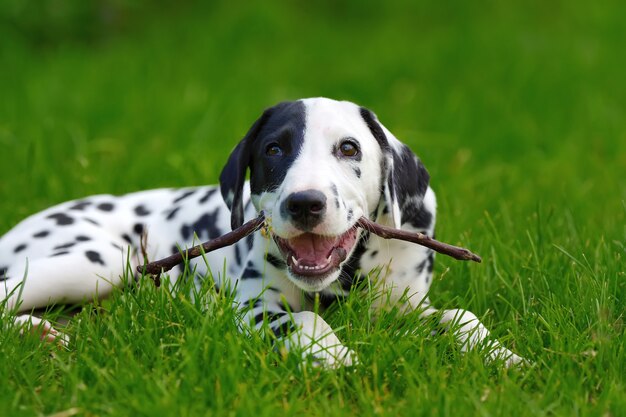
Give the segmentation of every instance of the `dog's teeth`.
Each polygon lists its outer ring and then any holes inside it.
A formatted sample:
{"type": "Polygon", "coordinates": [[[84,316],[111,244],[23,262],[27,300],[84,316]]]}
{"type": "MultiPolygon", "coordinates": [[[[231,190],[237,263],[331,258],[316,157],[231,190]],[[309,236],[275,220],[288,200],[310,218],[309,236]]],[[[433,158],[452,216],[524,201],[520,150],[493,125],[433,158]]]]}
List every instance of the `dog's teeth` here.
{"type": "Polygon", "coordinates": [[[297,259],[292,255],[292,262],[295,266],[299,266],[297,259]]]}

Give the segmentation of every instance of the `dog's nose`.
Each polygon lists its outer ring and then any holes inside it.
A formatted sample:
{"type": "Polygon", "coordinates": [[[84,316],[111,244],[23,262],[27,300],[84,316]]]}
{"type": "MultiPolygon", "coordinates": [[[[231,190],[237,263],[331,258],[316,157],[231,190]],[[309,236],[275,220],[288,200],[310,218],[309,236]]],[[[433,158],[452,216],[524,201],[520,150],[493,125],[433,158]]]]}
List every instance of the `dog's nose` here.
{"type": "Polygon", "coordinates": [[[296,192],[289,195],[283,202],[281,206],[281,213],[285,219],[289,219],[300,229],[307,231],[313,228],[322,221],[323,216],[326,211],[326,196],[321,192],[317,190],[306,190],[304,191],[296,192]]]}

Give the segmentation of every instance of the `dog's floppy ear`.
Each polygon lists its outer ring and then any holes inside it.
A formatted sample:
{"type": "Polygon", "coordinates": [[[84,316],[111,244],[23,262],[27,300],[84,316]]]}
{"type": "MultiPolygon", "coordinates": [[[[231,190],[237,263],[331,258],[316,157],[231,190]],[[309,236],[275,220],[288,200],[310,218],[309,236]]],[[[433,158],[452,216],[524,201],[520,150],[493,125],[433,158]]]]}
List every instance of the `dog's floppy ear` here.
{"type": "Polygon", "coordinates": [[[432,220],[431,213],[423,208],[423,200],[428,188],[430,177],[428,172],[417,156],[405,145],[397,139],[379,123],[375,115],[367,109],[361,107],[361,115],[381,148],[383,155],[383,160],[381,165],[382,177],[382,194],[377,213],[377,218],[390,217],[388,223],[399,229],[403,223],[408,222],[417,229],[425,229],[429,227],[432,220]]]}
{"type": "Polygon", "coordinates": [[[231,227],[234,229],[242,225],[244,220],[243,197],[243,189],[246,179],[247,170],[250,165],[252,148],[259,132],[271,114],[272,108],[265,111],[260,118],[256,120],[245,136],[239,143],[232,152],[220,175],[220,188],[222,196],[226,204],[231,211],[231,227]]]}

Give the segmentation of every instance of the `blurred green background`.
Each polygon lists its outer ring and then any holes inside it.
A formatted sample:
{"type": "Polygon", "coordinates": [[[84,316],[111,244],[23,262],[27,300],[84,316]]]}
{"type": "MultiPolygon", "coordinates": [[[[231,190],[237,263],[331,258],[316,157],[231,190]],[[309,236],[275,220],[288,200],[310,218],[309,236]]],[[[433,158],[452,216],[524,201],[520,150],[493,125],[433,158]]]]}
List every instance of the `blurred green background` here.
{"type": "Polygon", "coordinates": [[[572,212],[578,221],[602,228],[613,212],[623,220],[626,168],[624,16],[624,2],[581,3],[566,1],[493,2],[323,1],[232,2],[99,0],[94,2],[5,0],[0,7],[0,214],[0,231],[25,215],[55,202],[98,192],[121,193],[144,188],[214,183],[229,151],[264,108],[282,100],[318,95],[351,100],[373,109],[385,125],[419,154],[431,173],[443,210],[472,214],[502,210],[503,199],[512,217],[524,216],[527,209],[543,204],[572,212]]]}

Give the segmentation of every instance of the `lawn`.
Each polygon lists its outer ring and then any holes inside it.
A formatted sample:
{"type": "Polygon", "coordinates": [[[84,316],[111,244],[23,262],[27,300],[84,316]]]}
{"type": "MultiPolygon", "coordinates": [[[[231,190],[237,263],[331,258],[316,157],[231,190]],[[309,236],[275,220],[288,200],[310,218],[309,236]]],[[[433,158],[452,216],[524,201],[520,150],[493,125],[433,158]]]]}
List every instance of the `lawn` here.
{"type": "Polygon", "coordinates": [[[483,264],[465,264],[438,256],[431,298],[438,307],[464,307],[476,313],[506,345],[533,362],[520,371],[484,364],[479,353],[461,355],[449,336],[431,336],[432,324],[386,311],[375,321],[368,320],[370,298],[356,295],[324,314],[343,341],[360,355],[359,365],[331,372],[298,365],[296,358],[273,350],[270,341],[238,332],[228,296],[222,293],[206,309],[202,300],[215,297],[210,287],[193,299],[184,291],[157,290],[147,281],[134,290],[120,291],[97,307],[83,309],[67,327],[74,340],[67,351],[43,344],[6,324],[0,333],[0,416],[193,416],[197,415],[276,416],[426,415],[431,416],[626,416],[626,266],[626,108],[624,2],[409,2],[397,0],[380,3],[353,0],[312,2],[159,2],[111,0],[76,5],[68,1],[6,1],[0,8],[0,235],[26,216],[55,203],[95,193],[124,193],[141,189],[214,183],[229,153],[263,109],[282,100],[319,95],[350,100],[371,108],[394,134],[411,146],[428,167],[439,202],[437,236],[445,241],[466,246],[483,256],[483,264]]]}

